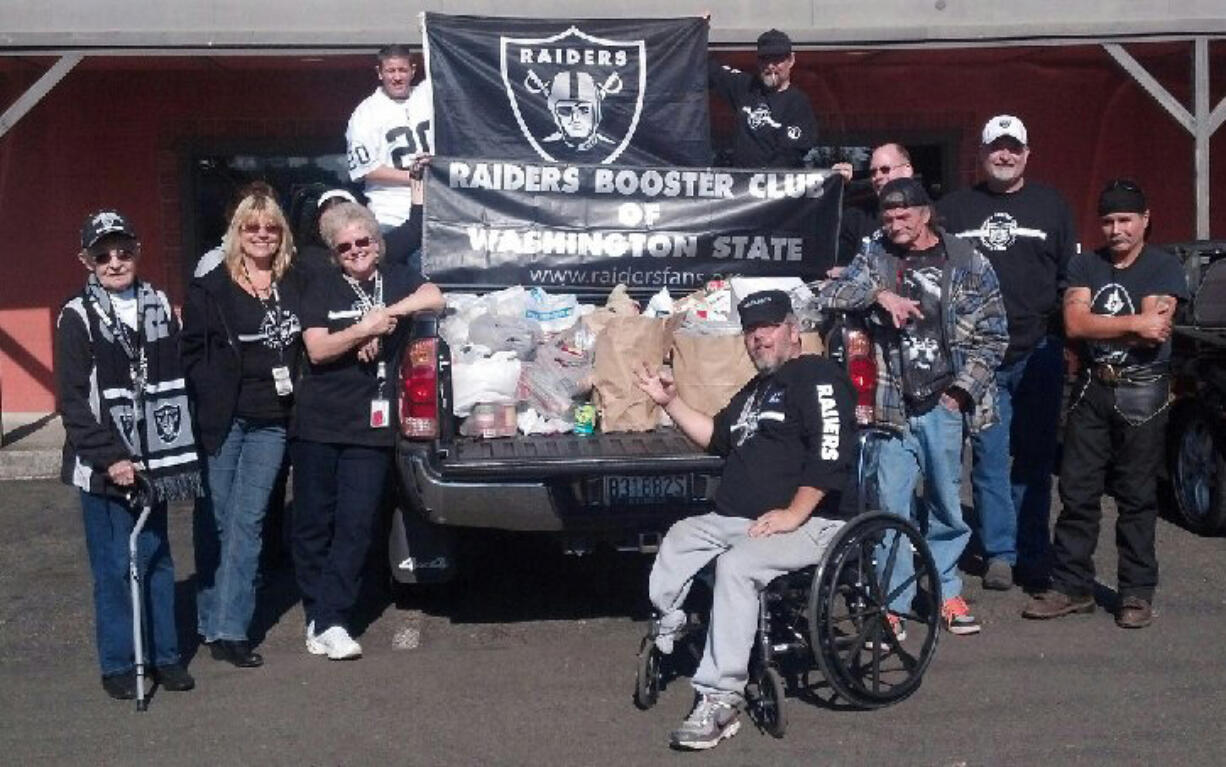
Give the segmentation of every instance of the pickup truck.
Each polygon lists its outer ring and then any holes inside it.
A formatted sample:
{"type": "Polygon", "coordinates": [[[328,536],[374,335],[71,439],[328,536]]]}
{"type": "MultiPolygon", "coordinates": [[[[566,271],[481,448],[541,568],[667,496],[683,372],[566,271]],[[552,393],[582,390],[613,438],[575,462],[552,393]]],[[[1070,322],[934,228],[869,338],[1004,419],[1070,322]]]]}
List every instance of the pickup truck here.
{"type": "Polygon", "coordinates": [[[1167,471],[1175,515],[1188,529],[1200,534],[1216,534],[1226,529],[1226,241],[1201,241],[1167,246],[1184,264],[1192,299],[1177,316],[1173,334],[1172,358],[1175,396],[1168,428],[1167,471]]]}
{"type": "Polygon", "coordinates": [[[405,584],[445,582],[455,576],[454,528],[481,528],[553,534],[567,552],[586,553],[601,545],[651,553],[672,521],[708,509],[721,475],[722,460],[699,449],[675,428],[662,428],[640,433],[533,435],[485,439],[461,436],[451,406],[450,350],[438,333],[437,315],[416,317],[400,372],[400,435],[396,449],[397,501],[390,533],[389,556],[393,580],[405,584]]]}

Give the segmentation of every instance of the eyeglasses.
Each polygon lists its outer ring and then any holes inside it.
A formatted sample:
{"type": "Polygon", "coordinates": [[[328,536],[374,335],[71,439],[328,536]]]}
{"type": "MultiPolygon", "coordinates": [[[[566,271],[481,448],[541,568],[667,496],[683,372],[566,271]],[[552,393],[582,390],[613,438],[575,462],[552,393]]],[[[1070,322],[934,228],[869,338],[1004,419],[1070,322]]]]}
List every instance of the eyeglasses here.
{"type": "Polygon", "coordinates": [[[369,247],[372,242],[372,238],[367,236],[356,239],[351,242],[342,242],[334,244],[334,250],[338,255],[342,255],[348,252],[354,247],[364,249],[369,247]]]}
{"type": "Polygon", "coordinates": [[[883,175],[888,175],[893,170],[898,168],[910,166],[911,163],[907,162],[903,162],[892,166],[890,165],[885,165],[869,168],[870,176],[883,175]]]}
{"type": "Polygon", "coordinates": [[[108,265],[113,258],[117,258],[120,262],[129,262],[135,258],[136,253],[133,249],[116,247],[100,251],[94,251],[89,254],[96,266],[108,265]]]}
{"type": "Polygon", "coordinates": [[[241,231],[247,234],[258,234],[262,232],[276,235],[280,235],[282,231],[282,225],[274,223],[263,224],[254,222],[245,224],[241,226],[241,231]]]}

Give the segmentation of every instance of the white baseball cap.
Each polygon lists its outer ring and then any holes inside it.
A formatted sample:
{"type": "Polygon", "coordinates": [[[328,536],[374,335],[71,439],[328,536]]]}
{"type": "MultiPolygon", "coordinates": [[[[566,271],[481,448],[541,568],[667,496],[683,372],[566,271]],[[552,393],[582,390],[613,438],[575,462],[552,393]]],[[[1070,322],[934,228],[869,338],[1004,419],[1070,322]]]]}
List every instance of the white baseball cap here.
{"type": "Polygon", "coordinates": [[[985,125],[983,129],[981,143],[986,146],[999,138],[1005,136],[1013,137],[1023,145],[1028,144],[1026,127],[1020,118],[1012,115],[1002,114],[991,118],[985,125]]]}

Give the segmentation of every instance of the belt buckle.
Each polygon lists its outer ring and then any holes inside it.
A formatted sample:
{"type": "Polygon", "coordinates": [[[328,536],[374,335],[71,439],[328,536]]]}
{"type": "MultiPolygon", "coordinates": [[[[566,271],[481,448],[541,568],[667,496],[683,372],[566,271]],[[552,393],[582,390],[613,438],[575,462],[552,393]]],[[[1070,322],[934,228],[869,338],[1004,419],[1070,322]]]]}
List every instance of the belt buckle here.
{"type": "Polygon", "coordinates": [[[1099,366],[1099,380],[1105,384],[1115,386],[1118,382],[1120,377],[1118,368],[1111,364],[1104,363],[1099,366]]]}

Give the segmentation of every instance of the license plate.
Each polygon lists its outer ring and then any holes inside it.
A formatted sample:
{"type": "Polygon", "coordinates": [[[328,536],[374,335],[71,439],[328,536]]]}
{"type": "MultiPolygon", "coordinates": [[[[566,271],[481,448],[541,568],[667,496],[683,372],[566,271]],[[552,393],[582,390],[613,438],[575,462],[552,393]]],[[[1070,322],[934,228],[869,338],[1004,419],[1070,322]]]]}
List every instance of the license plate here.
{"type": "Polygon", "coordinates": [[[687,475],[645,475],[641,476],[608,476],[604,478],[604,497],[608,504],[648,504],[679,500],[687,500],[689,496],[688,479],[687,475]]]}

